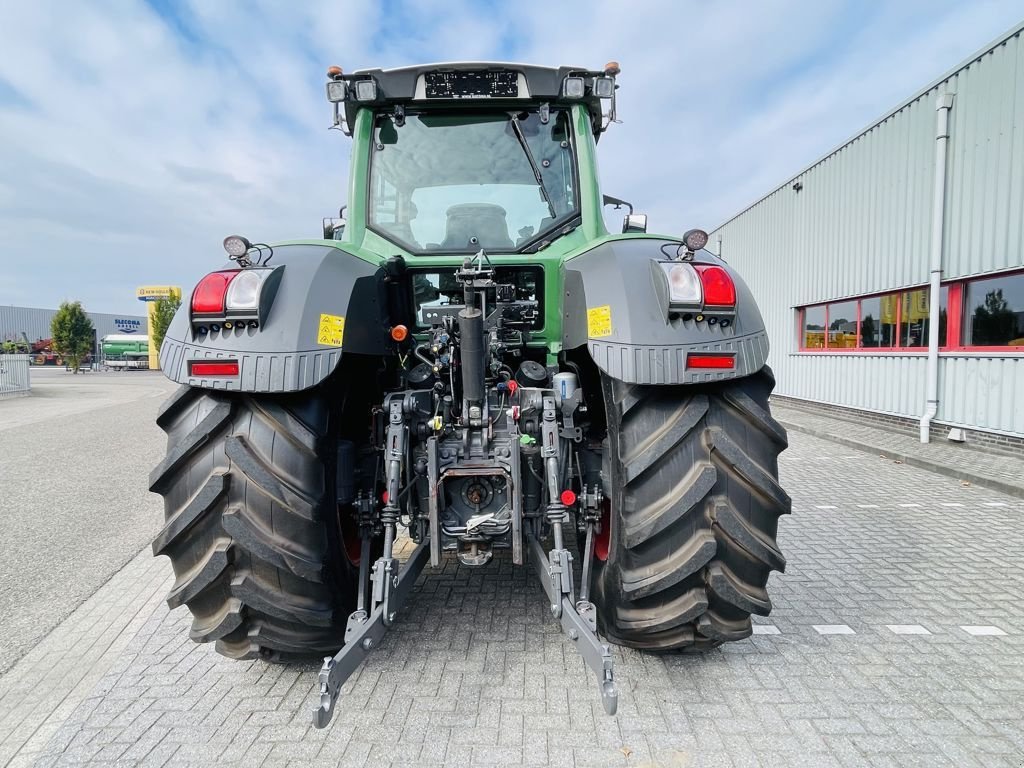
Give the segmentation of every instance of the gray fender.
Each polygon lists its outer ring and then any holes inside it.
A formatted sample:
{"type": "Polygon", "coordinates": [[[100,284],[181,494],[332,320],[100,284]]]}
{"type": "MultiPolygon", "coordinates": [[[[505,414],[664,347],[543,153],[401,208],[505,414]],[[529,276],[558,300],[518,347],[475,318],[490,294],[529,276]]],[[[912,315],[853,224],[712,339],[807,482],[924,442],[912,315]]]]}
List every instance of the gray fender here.
{"type": "Polygon", "coordinates": [[[737,296],[736,316],[729,328],[669,316],[666,290],[659,285],[652,261],[664,261],[674,254],[679,242],[656,239],[633,239],[611,240],[567,261],[564,267],[563,348],[572,349],[585,345],[600,370],[617,379],[634,384],[673,384],[698,383],[743,377],[761,370],[768,356],[768,341],[762,317],[746,284],[730,266],[707,251],[697,252],[693,263],[710,263],[726,268],[735,283],[737,296]],[[736,354],[736,367],[731,370],[686,370],[686,355],[692,352],[730,352],[736,354]],[[604,322],[610,317],[611,328],[604,322]]]}
{"type": "MultiPolygon", "coordinates": [[[[242,328],[195,334],[190,319],[191,292],[186,292],[161,346],[159,360],[166,377],[179,383],[202,388],[250,392],[293,392],[316,386],[339,366],[343,346],[346,351],[373,353],[384,350],[386,331],[381,318],[383,301],[379,269],[333,245],[296,244],[275,246],[268,266],[284,265],[279,288],[259,329],[242,328]],[[189,376],[189,361],[235,359],[239,360],[239,376],[210,378],[189,376]],[[345,317],[342,347],[317,343],[322,314],[345,317]]],[[[221,269],[237,268],[236,264],[226,264],[221,269]]]]}

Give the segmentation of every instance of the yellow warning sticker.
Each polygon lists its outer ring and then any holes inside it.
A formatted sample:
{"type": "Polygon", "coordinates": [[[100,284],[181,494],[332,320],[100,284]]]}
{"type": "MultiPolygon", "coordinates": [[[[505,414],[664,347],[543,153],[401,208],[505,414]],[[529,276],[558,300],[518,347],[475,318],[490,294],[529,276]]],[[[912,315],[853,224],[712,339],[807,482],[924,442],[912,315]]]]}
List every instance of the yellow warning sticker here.
{"type": "Polygon", "coordinates": [[[612,322],[610,305],[597,306],[599,307],[588,308],[587,314],[588,328],[588,335],[592,338],[598,338],[612,335],[612,322]]]}
{"type": "Polygon", "coordinates": [[[345,318],[342,316],[338,316],[327,314],[321,314],[320,317],[318,333],[318,344],[338,347],[342,346],[344,332],[345,318]]]}

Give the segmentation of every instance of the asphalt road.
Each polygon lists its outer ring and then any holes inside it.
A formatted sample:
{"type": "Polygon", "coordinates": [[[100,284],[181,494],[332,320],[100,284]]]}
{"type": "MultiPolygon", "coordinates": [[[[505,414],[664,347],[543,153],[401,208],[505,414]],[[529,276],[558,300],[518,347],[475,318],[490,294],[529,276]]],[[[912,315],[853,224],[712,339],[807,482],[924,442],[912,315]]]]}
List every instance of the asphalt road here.
{"type": "Polygon", "coordinates": [[[158,407],[176,386],[157,372],[90,373],[73,375],[61,369],[32,369],[32,396],[0,401],[0,657],[0,675],[145,547],[162,523],[161,501],[147,490],[147,473],[164,455],[164,439],[154,420],[158,407]]]}

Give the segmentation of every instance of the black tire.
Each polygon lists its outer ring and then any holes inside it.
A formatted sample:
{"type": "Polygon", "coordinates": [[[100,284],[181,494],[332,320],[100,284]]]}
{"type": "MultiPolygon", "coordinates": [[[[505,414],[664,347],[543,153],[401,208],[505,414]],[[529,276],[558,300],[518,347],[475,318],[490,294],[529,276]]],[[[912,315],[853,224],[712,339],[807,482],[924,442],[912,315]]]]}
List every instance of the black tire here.
{"type": "Polygon", "coordinates": [[[596,562],[594,594],[604,633],[613,643],[646,650],[706,649],[751,635],[751,614],[767,615],[772,607],[765,587],[771,570],[784,570],[785,560],[776,543],[778,516],[790,512],[790,499],[778,483],[777,455],[788,446],[786,432],[769,414],[768,399],[775,382],[769,367],[755,375],[727,382],[696,386],[637,386],[602,377],[608,426],[605,448],[604,486],[609,505],[604,543],[599,536],[598,554],[607,558],[596,562]]]}
{"type": "Polygon", "coordinates": [[[176,579],[166,601],[173,608],[186,604],[194,617],[189,636],[197,642],[215,642],[218,653],[235,659],[333,653],[343,644],[345,619],[354,605],[357,573],[341,545],[335,486],[335,451],[327,450],[331,436],[331,409],[321,389],[292,396],[268,395],[254,396],[182,387],[162,406],[156,422],[168,435],[167,458],[151,472],[150,489],[164,497],[166,524],[152,544],[153,553],[170,557],[176,579]]]}

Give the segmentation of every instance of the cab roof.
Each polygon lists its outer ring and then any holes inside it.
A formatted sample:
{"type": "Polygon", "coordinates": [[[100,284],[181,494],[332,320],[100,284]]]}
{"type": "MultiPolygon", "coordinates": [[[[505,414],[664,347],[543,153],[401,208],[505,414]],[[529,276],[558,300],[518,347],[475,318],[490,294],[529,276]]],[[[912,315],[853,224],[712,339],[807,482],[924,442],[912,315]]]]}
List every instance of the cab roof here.
{"type": "Polygon", "coordinates": [[[348,94],[344,102],[345,116],[349,126],[353,126],[358,109],[366,107],[375,109],[397,105],[419,109],[442,108],[476,109],[485,104],[497,107],[546,104],[563,106],[578,103],[585,105],[591,114],[595,134],[600,134],[602,125],[602,105],[592,88],[593,78],[605,76],[603,71],[571,66],[551,67],[509,62],[442,62],[387,69],[375,68],[359,69],[342,77],[349,82],[348,94]],[[564,83],[567,77],[584,77],[586,86],[583,98],[565,98],[564,83]],[[372,100],[357,100],[355,84],[362,80],[373,80],[376,84],[376,97],[372,100]]]}

